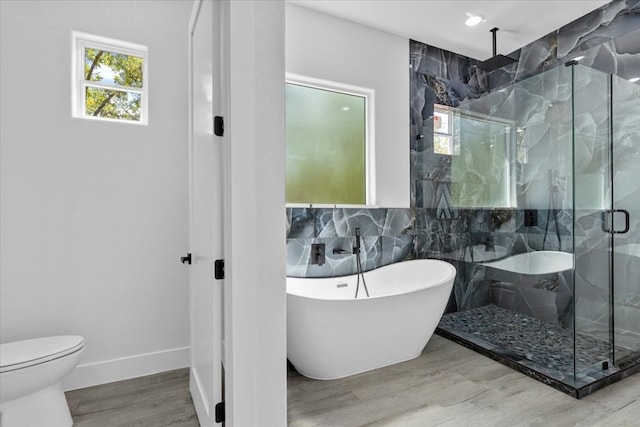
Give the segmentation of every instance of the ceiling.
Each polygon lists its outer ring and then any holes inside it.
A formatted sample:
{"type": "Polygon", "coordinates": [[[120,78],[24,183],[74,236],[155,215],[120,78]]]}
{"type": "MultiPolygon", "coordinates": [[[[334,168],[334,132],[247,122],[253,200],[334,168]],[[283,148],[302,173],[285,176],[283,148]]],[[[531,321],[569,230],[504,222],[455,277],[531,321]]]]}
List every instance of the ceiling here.
{"type": "Polygon", "coordinates": [[[322,12],[451,51],[482,61],[492,56],[492,45],[490,29],[496,26],[500,29],[497,34],[497,49],[499,54],[508,54],[573,21],[609,2],[608,0],[590,0],[586,1],[572,0],[504,0],[500,1],[460,0],[287,0],[287,2],[322,12]],[[485,21],[474,27],[465,27],[466,13],[485,15],[485,21]]]}

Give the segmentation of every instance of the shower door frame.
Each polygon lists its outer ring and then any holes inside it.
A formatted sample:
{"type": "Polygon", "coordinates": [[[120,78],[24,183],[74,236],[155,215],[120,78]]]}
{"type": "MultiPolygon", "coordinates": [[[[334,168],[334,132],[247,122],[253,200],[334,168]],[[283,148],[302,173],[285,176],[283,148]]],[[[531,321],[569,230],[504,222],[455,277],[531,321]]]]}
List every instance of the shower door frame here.
{"type": "MultiPolygon", "coordinates": [[[[636,358],[640,356],[640,341],[637,348],[632,348],[622,356],[618,357],[619,351],[616,345],[618,340],[617,335],[617,328],[620,323],[616,320],[620,314],[620,308],[616,302],[616,296],[620,288],[625,286],[620,277],[627,277],[616,274],[616,258],[620,256],[616,254],[616,247],[621,244],[620,240],[630,231],[631,215],[629,207],[616,201],[616,178],[616,168],[618,157],[616,135],[616,95],[614,79],[622,79],[614,74],[609,74],[609,151],[609,184],[611,189],[609,203],[611,208],[608,220],[608,224],[610,236],[610,278],[611,306],[610,310],[611,328],[611,343],[612,361],[617,366],[623,366],[627,360],[636,358]],[[620,228],[620,213],[624,219],[624,225],[620,228]]],[[[640,335],[640,327],[635,331],[630,331],[640,335]]]]}

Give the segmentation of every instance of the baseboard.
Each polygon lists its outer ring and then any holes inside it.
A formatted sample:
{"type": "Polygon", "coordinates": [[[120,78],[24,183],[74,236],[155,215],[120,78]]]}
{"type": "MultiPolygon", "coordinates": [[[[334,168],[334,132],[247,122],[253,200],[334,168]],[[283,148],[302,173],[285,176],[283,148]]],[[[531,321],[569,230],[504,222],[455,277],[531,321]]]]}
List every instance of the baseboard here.
{"type": "Polygon", "coordinates": [[[63,389],[67,391],[148,375],[170,370],[188,367],[190,357],[189,346],[172,349],[97,362],[78,365],[62,382],[63,389]]]}
{"type": "Polygon", "coordinates": [[[207,423],[207,419],[202,419],[201,417],[209,418],[209,409],[207,402],[203,399],[204,393],[202,393],[202,387],[198,378],[194,373],[195,372],[190,368],[190,375],[189,388],[192,398],[192,399],[200,425],[204,425],[207,423]]]}

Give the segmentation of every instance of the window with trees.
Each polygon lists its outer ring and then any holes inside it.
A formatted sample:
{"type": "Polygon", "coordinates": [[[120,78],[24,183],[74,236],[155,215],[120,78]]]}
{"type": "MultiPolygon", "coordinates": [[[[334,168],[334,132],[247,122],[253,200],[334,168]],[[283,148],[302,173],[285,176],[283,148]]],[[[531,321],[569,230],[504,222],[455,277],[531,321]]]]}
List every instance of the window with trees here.
{"type": "Polygon", "coordinates": [[[73,32],[73,106],[73,117],[108,120],[132,123],[146,124],[148,107],[147,99],[148,85],[146,72],[147,64],[147,47],[140,45],[83,33],[73,32]]]}

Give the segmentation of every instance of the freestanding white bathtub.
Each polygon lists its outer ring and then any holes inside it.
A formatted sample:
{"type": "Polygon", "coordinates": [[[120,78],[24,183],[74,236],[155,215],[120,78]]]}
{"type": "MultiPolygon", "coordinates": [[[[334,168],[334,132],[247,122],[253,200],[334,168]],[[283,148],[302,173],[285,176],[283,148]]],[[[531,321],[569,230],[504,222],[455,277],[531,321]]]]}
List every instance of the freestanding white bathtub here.
{"type": "Polygon", "coordinates": [[[436,260],[413,260],[389,265],[364,273],[370,297],[367,298],[361,282],[358,299],[354,299],[357,279],[357,275],[329,278],[287,278],[287,358],[301,374],[309,378],[325,380],[340,378],[412,359],[420,355],[439,322],[449,298],[456,272],[455,268],[447,262],[436,260]]]}

